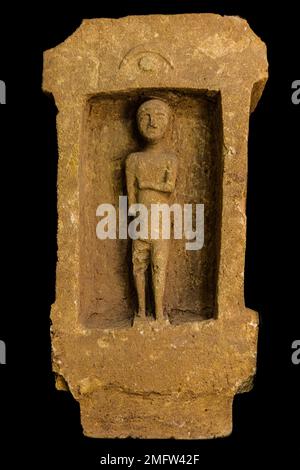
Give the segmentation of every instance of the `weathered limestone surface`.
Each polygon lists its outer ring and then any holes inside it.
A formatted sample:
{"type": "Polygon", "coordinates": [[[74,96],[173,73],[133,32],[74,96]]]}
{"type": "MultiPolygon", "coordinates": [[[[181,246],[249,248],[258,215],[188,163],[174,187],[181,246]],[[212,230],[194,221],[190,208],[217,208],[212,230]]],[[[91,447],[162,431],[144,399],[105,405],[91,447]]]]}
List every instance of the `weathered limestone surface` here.
{"type": "Polygon", "coordinates": [[[52,327],[53,369],[57,376],[57,389],[68,389],[79,402],[84,433],[91,437],[206,438],[229,435],[232,428],[232,402],[235,394],[250,390],[255,372],[258,316],[244,306],[244,266],[246,223],[245,209],[247,174],[247,148],[249,113],[254,110],[263,90],[267,77],[266,47],[242,18],[208,14],[127,17],[117,20],[105,19],[85,20],[77,31],[63,43],[44,53],[43,90],[53,94],[58,109],[57,124],[59,155],[58,182],[58,256],[55,303],[51,312],[52,327]],[[132,322],[136,306],[136,295],[132,279],[129,240],[97,240],[96,235],[96,207],[103,202],[117,203],[118,196],[126,193],[125,162],[128,155],[141,147],[135,128],[135,116],[139,105],[153,95],[168,101],[174,113],[174,132],[169,141],[180,162],[175,192],[177,202],[205,203],[205,246],[198,252],[185,252],[182,240],[172,240],[165,296],[165,311],[171,323],[148,320],[132,322]]]}

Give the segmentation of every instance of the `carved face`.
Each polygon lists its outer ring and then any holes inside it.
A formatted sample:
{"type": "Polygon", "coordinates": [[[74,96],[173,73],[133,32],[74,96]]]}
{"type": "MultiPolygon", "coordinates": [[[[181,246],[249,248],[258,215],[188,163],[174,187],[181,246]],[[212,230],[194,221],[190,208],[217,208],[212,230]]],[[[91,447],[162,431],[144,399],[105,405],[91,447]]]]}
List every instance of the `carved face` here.
{"type": "Polygon", "coordinates": [[[169,108],[168,104],[158,99],[152,99],[142,104],[138,110],[137,117],[137,121],[139,130],[141,134],[144,138],[150,142],[155,142],[161,139],[164,135],[168,127],[169,122],[171,113],[170,106],[169,108]]]}

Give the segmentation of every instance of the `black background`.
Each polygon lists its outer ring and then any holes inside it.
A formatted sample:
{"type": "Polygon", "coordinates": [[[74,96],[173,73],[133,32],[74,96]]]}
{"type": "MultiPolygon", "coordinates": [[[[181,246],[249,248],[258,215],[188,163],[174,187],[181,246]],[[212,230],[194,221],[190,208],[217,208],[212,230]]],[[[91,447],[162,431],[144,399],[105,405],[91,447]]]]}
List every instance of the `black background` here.
{"type": "Polygon", "coordinates": [[[0,79],[7,83],[7,104],[0,107],[1,202],[2,264],[2,287],[0,323],[0,338],[7,343],[7,366],[0,365],[0,468],[11,468],[14,464],[59,465],[81,463],[87,468],[98,467],[100,457],[107,454],[141,456],[146,453],[195,453],[200,455],[200,464],[214,468],[218,462],[231,465],[260,464],[264,456],[270,462],[283,456],[286,466],[297,462],[300,429],[299,378],[300,367],[291,363],[292,341],[300,339],[298,298],[299,286],[298,226],[299,210],[299,140],[300,106],[291,104],[292,82],[300,78],[299,39],[300,17],[296,2],[260,2],[174,1],[109,2],[88,8],[87,3],[62,9],[62,5],[50,3],[33,6],[1,5],[0,22],[0,79]],[[247,248],[245,274],[245,300],[247,306],[260,313],[260,327],[257,374],[253,391],[235,398],[233,413],[234,428],[231,437],[209,441],[139,440],[96,440],[83,437],[80,424],[79,407],[70,395],[55,390],[50,360],[49,315],[55,294],[56,239],[56,176],[57,154],[55,123],[56,108],[53,102],[41,92],[42,66],[42,51],[59,44],[79,26],[83,18],[125,16],[131,14],[168,13],[185,13],[190,12],[211,12],[244,17],[258,36],[267,44],[270,76],[264,94],[250,121],[247,215],[247,248]]]}

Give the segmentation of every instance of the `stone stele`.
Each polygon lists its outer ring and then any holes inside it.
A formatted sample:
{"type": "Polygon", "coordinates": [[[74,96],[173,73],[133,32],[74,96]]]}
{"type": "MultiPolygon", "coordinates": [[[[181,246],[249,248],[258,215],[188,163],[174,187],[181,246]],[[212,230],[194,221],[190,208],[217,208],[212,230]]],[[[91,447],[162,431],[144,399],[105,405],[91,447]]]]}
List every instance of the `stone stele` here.
{"type": "Polygon", "coordinates": [[[250,113],[255,109],[267,79],[266,47],[243,19],[212,14],[134,16],[117,19],[86,19],[77,30],[60,45],[44,53],[43,90],[53,96],[57,107],[58,165],[58,255],[56,283],[56,299],[51,312],[52,355],[57,389],[70,391],[80,405],[83,432],[87,436],[101,438],[121,437],[199,439],[227,436],[232,431],[232,404],[235,394],[250,391],[255,373],[258,326],[258,314],[246,308],[244,302],[244,267],[246,232],[247,143],[250,113]],[[164,247],[153,240],[133,242],[130,238],[101,240],[96,235],[99,204],[109,203],[118,208],[119,197],[127,194],[135,201],[168,200],[181,204],[204,204],[205,235],[202,250],[185,250],[185,239],[172,239],[164,247]],[[144,286],[148,292],[144,303],[144,286]]]}

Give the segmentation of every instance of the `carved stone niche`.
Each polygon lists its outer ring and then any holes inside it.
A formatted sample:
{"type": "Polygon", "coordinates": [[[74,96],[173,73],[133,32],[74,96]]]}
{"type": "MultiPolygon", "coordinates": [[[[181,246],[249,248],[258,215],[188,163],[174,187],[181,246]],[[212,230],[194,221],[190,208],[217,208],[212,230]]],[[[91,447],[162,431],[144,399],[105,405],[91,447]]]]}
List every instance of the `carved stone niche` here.
{"type": "MultiPolygon", "coordinates": [[[[209,438],[228,435],[232,428],[232,402],[235,394],[250,390],[255,372],[258,316],[244,306],[244,266],[246,223],[247,144],[249,117],[261,96],[267,77],[266,47],[243,19],[209,14],[137,16],[115,20],[107,19],[85,20],[77,31],[63,43],[44,53],[43,90],[53,95],[58,109],[57,124],[59,154],[58,173],[58,256],[55,303],[51,312],[53,364],[57,388],[69,390],[80,404],[82,425],[85,435],[95,437],[188,438],[209,438]],[[129,155],[142,155],[144,144],[137,126],[137,113],[143,103],[154,99],[167,104],[172,113],[172,122],[165,134],[166,149],[176,156],[177,173],[173,201],[179,204],[204,204],[205,242],[201,250],[187,251],[184,239],[170,239],[163,302],[164,321],[156,321],[149,269],[145,273],[148,290],[146,319],[136,317],[139,303],[133,278],[132,243],[131,238],[101,240],[96,236],[97,206],[108,202],[118,208],[119,197],[127,195],[126,166],[129,155]]],[[[149,184],[155,184],[155,161],[148,158],[149,184]]]]}

